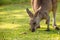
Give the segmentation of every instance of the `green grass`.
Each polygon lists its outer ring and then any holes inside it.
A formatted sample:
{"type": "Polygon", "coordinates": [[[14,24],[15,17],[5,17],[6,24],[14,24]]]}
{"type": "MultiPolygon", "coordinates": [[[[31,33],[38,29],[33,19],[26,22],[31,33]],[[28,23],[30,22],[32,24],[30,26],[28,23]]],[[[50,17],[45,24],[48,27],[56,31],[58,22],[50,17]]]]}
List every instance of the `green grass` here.
{"type": "MultiPolygon", "coordinates": [[[[55,28],[51,27],[53,26],[51,25],[50,26],[51,31],[48,32],[43,30],[46,30],[46,23],[45,25],[43,20],[41,23],[41,28],[36,30],[35,32],[32,32],[28,29],[30,28],[29,23],[29,17],[26,12],[25,10],[27,7],[31,10],[32,10],[31,7],[32,6],[26,5],[21,5],[15,4],[17,5],[11,5],[1,6],[0,9],[0,40],[60,40],[60,30],[58,31],[53,29],[55,28]]],[[[59,19],[60,13],[60,3],[58,3],[57,17],[56,18],[57,24],[60,28],[60,17],[59,19]]],[[[49,23],[52,24],[52,20],[51,23],[49,23]]],[[[50,17],[52,14],[51,12],[51,14],[50,17]]],[[[52,18],[51,17],[51,19],[52,19],[52,18]]]]}

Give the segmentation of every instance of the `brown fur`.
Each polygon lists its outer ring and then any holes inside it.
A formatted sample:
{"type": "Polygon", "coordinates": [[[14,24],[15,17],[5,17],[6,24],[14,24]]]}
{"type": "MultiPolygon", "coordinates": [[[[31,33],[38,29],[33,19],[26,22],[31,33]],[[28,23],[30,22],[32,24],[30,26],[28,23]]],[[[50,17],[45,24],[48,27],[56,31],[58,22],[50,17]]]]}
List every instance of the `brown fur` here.
{"type": "MultiPolygon", "coordinates": [[[[31,0],[31,4],[34,11],[37,11],[37,9],[40,7],[42,2],[43,2],[44,0],[31,0]]],[[[52,3],[52,9],[53,11],[56,11],[57,8],[57,0],[51,0],[51,3],[52,3]]],[[[46,1],[46,0],[45,0],[46,1]]],[[[50,6],[50,5],[49,6],[50,6]]]]}
{"type": "Polygon", "coordinates": [[[49,16],[50,11],[52,11],[53,12],[54,24],[53,24],[56,29],[60,29],[56,26],[55,17],[57,5],[57,0],[31,0],[32,4],[31,2],[34,12],[36,13],[34,14],[27,8],[26,10],[28,14],[30,17],[30,24],[32,32],[34,32],[36,28],[39,28],[40,27],[39,22],[43,19],[47,20],[46,21],[47,26],[47,30],[49,30],[50,17],[49,16]]]}

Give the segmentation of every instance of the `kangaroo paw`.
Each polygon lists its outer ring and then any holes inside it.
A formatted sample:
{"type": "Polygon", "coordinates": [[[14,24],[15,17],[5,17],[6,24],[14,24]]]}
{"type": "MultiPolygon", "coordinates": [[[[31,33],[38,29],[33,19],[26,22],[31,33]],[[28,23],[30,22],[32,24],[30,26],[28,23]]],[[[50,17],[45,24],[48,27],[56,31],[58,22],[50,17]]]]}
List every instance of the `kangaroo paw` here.
{"type": "Polygon", "coordinates": [[[40,26],[36,27],[39,28],[40,28],[40,26]]]}

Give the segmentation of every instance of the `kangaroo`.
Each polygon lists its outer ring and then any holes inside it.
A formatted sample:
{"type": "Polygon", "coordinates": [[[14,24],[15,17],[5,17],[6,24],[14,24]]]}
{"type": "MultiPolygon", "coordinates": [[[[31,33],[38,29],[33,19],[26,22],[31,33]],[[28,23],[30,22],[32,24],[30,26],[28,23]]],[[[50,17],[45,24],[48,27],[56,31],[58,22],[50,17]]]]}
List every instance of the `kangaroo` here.
{"type": "MultiPolygon", "coordinates": [[[[56,18],[55,17],[56,17],[56,9],[57,9],[57,5],[56,2],[57,2],[56,0],[55,1],[54,0],[40,0],[40,1],[37,1],[37,4],[38,6],[36,6],[36,10],[35,7],[33,7],[35,12],[34,14],[27,7],[26,10],[30,18],[30,26],[31,26],[31,31],[34,32],[36,30],[36,28],[40,28],[40,24],[39,23],[44,19],[46,20],[46,24],[47,24],[47,30],[46,31],[49,31],[51,29],[49,28],[50,18],[49,14],[51,10],[53,12],[53,18],[54,20],[53,20],[54,21],[53,24],[55,29],[59,30],[59,28],[57,27],[57,25],[56,25],[56,18]],[[38,4],[40,2],[40,4],[38,4]],[[40,5],[40,6],[39,6],[40,5]]],[[[35,1],[35,0],[32,0],[35,1]]],[[[34,2],[33,3],[34,4],[34,2]]],[[[36,5],[36,4],[35,4],[36,5]]],[[[34,6],[34,5],[33,5],[34,6]]]]}

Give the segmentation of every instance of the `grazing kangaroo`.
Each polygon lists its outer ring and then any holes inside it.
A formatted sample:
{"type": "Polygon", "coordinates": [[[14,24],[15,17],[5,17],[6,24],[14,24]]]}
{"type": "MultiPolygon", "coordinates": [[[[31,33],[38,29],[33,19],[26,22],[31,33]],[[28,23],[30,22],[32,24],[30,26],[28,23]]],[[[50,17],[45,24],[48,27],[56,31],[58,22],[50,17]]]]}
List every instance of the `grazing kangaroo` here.
{"type": "Polygon", "coordinates": [[[35,14],[32,13],[28,8],[26,10],[30,18],[30,26],[31,26],[31,30],[33,32],[36,30],[36,28],[40,28],[40,24],[39,24],[41,21],[42,20],[45,19],[46,20],[46,24],[47,24],[47,31],[51,30],[49,29],[50,17],[49,14],[51,10],[53,12],[53,18],[54,20],[53,20],[54,21],[53,24],[55,29],[59,30],[59,28],[56,26],[56,20],[55,17],[56,17],[56,9],[57,9],[57,3],[56,3],[57,1],[56,0],[38,0],[38,1],[37,0],[33,0],[33,5],[32,5],[35,12],[35,14]],[[37,1],[37,4],[38,6],[36,6],[34,7],[34,5],[36,5],[36,3],[34,4],[34,1],[36,2],[37,1]],[[41,3],[39,4],[39,2],[41,3]]]}

